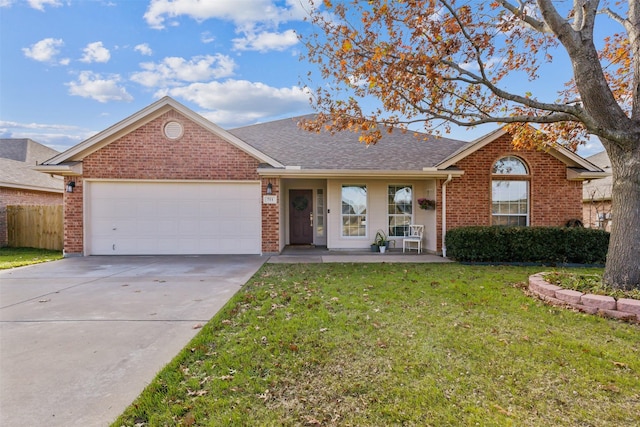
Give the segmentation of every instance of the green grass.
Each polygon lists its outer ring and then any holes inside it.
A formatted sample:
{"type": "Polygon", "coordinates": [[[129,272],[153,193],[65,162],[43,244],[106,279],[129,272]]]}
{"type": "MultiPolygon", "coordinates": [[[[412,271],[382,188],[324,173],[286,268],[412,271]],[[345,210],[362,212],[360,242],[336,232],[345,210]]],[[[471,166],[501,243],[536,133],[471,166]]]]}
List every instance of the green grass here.
{"type": "Polygon", "coordinates": [[[8,269],[28,265],[51,261],[60,259],[64,256],[61,251],[30,248],[13,248],[5,247],[0,249],[0,269],[8,269]]]}
{"type": "Polygon", "coordinates": [[[603,283],[602,276],[602,272],[584,272],[580,270],[576,271],[563,271],[562,270],[548,273],[543,275],[544,279],[548,282],[564,288],[592,294],[611,296],[617,299],[624,298],[640,299],[640,289],[625,290],[615,289],[603,283]]]}
{"type": "Polygon", "coordinates": [[[266,264],[159,375],[112,426],[175,426],[179,425],[248,426],[633,426],[640,425],[640,326],[548,306],[522,292],[528,276],[540,268],[477,266],[453,264],[328,264],[288,265],[266,264]]]}

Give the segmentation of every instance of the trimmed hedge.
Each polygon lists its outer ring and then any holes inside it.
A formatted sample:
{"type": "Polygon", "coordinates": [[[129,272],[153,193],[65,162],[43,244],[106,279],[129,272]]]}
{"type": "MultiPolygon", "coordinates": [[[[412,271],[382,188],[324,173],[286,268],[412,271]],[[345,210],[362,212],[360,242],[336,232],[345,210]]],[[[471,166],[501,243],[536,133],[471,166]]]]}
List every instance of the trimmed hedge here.
{"type": "Polygon", "coordinates": [[[447,251],[447,256],[458,261],[467,262],[521,262],[552,263],[601,264],[605,263],[609,241],[609,233],[601,230],[578,227],[516,227],[494,226],[473,226],[456,228],[448,231],[445,240],[447,251]]]}

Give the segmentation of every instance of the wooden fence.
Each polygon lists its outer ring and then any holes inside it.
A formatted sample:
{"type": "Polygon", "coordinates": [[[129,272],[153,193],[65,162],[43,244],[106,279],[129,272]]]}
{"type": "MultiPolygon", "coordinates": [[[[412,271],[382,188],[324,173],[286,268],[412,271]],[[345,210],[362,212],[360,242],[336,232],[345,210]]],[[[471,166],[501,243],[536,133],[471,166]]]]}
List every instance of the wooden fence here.
{"type": "Polygon", "coordinates": [[[7,221],[8,245],[12,247],[29,247],[45,249],[59,250],[63,250],[63,205],[39,206],[15,205],[9,205],[7,208],[7,221]]]}

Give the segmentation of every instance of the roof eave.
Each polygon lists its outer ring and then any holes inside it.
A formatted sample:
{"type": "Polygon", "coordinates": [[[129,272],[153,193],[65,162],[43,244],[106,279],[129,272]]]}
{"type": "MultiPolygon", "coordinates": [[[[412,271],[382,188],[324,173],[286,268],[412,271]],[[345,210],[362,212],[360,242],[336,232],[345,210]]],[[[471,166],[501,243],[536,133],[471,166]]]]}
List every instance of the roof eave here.
{"type": "Polygon", "coordinates": [[[49,174],[65,176],[82,176],[82,162],[68,162],[70,163],[54,164],[43,164],[32,167],[33,170],[44,173],[49,174]]]}
{"type": "Polygon", "coordinates": [[[468,145],[462,150],[454,153],[435,166],[439,169],[446,169],[453,166],[458,162],[498,138],[506,134],[506,130],[502,127],[491,132],[477,139],[468,145]]]}
{"type": "MultiPolygon", "coordinates": [[[[445,159],[436,166],[441,169],[453,166],[458,162],[486,145],[508,133],[503,126],[475,140],[463,150],[453,154],[445,159]]],[[[562,162],[569,167],[576,167],[584,169],[595,174],[603,172],[601,168],[585,159],[577,154],[559,145],[548,148],[547,152],[562,162]]],[[[578,178],[581,179],[590,179],[588,178],[578,178]]],[[[602,176],[598,176],[600,179],[602,176]]]]}
{"type": "Polygon", "coordinates": [[[568,167],[567,170],[567,179],[571,181],[589,180],[606,178],[607,177],[612,175],[603,171],[593,171],[568,167]]]}
{"type": "Polygon", "coordinates": [[[561,146],[555,146],[550,149],[550,154],[552,155],[564,163],[569,167],[575,167],[584,169],[586,171],[591,172],[595,174],[605,174],[604,176],[600,175],[597,177],[602,178],[608,174],[601,168],[575,153],[561,146]]]}
{"type": "Polygon", "coordinates": [[[0,182],[0,187],[11,188],[22,190],[36,191],[54,193],[58,193],[63,194],[63,188],[59,188],[47,187],[31,185],[19,184],[7,182],[0,182]]]}
{"type": "Polygon", "coordinates": [[[463,175],[465,171],[459,170],[440,170],[433,168],[425,168],[422,170],[378,170],[360,169],[356,170],[348,169],[305,169],[297,167],[290,167],[286,168],[258,168],[257,172],[260,176],[267,177],[292,178],[374,178],[418,178],[422,179],[427,178],[447,178],[448,176],[459,177],[463,175]]]}

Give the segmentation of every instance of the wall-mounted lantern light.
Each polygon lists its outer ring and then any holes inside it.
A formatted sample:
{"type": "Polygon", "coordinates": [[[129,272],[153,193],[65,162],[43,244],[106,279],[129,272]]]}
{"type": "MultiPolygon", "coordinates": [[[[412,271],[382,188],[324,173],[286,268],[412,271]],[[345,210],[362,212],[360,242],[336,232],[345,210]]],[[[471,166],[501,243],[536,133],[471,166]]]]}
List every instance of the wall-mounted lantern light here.
{"type": "Polygon", "coordinates": [[[272,182],[271,184],[270,181],[267,185],[266,190],[266,194],[272,194],[273,190],[272,182]]]}
{"type": "Polygon", "coordinates": [[[67,184],[66,188],[66,192],[71,193],[74,191],[74,188],[76,184],[75,181],[71,181],[67,184]]]}

